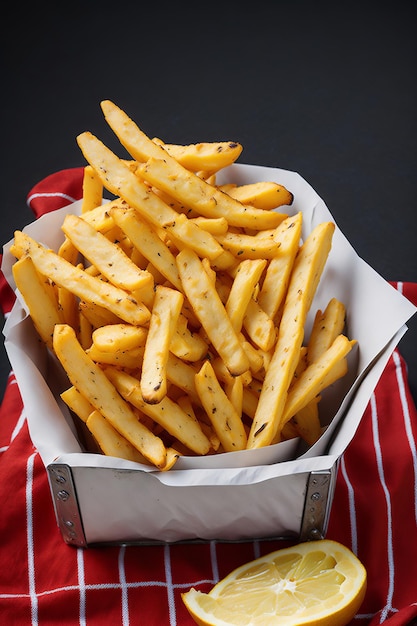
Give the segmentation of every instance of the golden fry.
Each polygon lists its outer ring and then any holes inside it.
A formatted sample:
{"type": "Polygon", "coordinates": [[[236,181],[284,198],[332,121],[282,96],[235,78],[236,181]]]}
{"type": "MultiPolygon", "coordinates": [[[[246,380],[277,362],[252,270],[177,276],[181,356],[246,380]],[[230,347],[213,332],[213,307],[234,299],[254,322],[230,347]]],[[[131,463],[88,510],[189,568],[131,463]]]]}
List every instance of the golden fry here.
{"type": "Polygon", "coordinates": [[[81,212],[86,213],[102,204],[103,186],[100,178],[94,168],[89,165],[84,167],[83,184],[82,207],[81,212]]]}
{"type": "Polygon", "coordinates": [[[134,291],[142,288],[152,283],[152,277],[148,272],[137,267],[125,253],[120,246],[113,243],[105,236],[84,220],[74,215],[69,214],[65,218],[62,226],[62,230],[75,246],[100,272],[104,276],[115,286],[128,291],[134,291]]]}
{"type": "Polygon", "coordinates": [[[147,331],[145,328],[122,323],[120,324],[109,324],[96,329],[92,334],[92,339],[94,344],[97,349],[106,352],[129,350],[135,349],[145,345],[147,335],[147,331]]]}
{"type": "Polygon", "coordinates": [[[231,402],[223,390],[217,379],[212,366],[209,361],[205,361],[202,366],[195,379],[196,387],[202,404],[225,451],[227,452],[245,449],[247,439],[245,430],[240,416],[231,402]]]}
{"type": "Polygon", "coordinates": [[[39,335],[45,344],[52,349],[52,338],[55,325],[61,323],[63,319],[56,300],[51,297],[51,292],[47,284],[47,279],[40,275],[30,257],[23,257],[14,264],[12,270],[14,279],[17,287],[23,296],[30,313],[33,323],[39,335]]]}
{"type": "Polygon", "coordinates": [[[272,349],[275,343],[277,335],[273,320],[266,314],[256,301],[252,298],[248,303],[243,321],[243,325],[245,330],[255,346],[266,352],[272,349]]]}
{"type": "Polygon", "coordinates": [[[194,333],[189,330],[187,318],[182,314],[180,314],[173,336],[172,336],[169,348],[172,353],[178,357],[187,361],[193,362],[198,361],[207,355],[208,349],[208,344],[198,333],[194,333]]]}
{"type": "Polygon", "coordinates": [[[330,347],[336,337],[343,332],[345,324],[345,319],[346,313],[344,304],[335,298],[332,298],[323,312],[317,311],[308,343],[307,356],[307,362],[312,363],[325,351],[330,347]]]}
{"type": "Polygon", "coordinates": [[[274,235],[275,239],[280,245],[278,254],[272,259],[268,265],[263,283],[258,299],[259,304],[264,311],[269,315],[271,319],[275,319],[287,290],[295,258],[298,251],[301,234],[302,219],[302,215],[299,211],[295,216],[289,217],[282,222],[274,235]]]}
{"type": "Polygon", "coordinates": [[[192,250],[182,250],[177,256],[177,264],[184,291],[205,331],[216,350],[221,356],[232,375],[239,375],[249,370],[249,361],[222,303],[212,282],[206,273],[200,260],[192,250]]]}
{"type": "Polygon", "coordinates": [[[166,152],[185,168],[194,172],[204,171],[212,173],[230,165],[236,161],[242,152],[243,146],[236,142],[231,141],[223,142],[203,142],[195,144],[182,145],[170,144],[165,143],[153,137],[152,141],[162,146],[166,152]]]}
{"type": "Polygon", "coordinates": [[[248,204],[257,208],[267,210],[271,210],[286,205],[290,206],[293,202],[293,194],[282,185],[274,182],[270,182],[260,181],[262,182],[251,183],[237,186],[233,186],[226,191],[229,195],[244,204],[248,204]]]}
{"type": "Polygon", "coordinates": [[[87,418],[86,423],[87,427],[93,436],[103,454],[144,464],[149,464],[148,459],[141,454],[138,449],[134,446],[113,427],[111,423],[96,410],[93,410],[87,418]]]}
{"type": "Polygon", "coordinates": [[[144,402],[153,404],[160,402],[167,393],[167,364],[171,340],[174,334],[184,297],[182,293],[164,286],[158,285],[155,292],[155,299],[148,330],[143,359],[140,386],[144,402]]]}
{"type": "Polygon", "coordinates": [[[101,364],[113,365],[130,370],[135,370],[141,367],[143,360],[144,350],[144,346],[127,350],[115,350],[111,351],[98,349],[96,345],[92,344],[86,350],[87,355],[95,362],[101,364]]]}
{"type": "Polygon", "coordinates": [[[60,394],[61,398],[65,403],[83,422],[87,421],[88,417],[94,409],[93,405],[84,397],[76,387],[72,386],[60,394]]]}
{"type": "Polygon", "coordinates": [[[259,283],[262,273],[267,264],[266,259],[248,260],[241,261],[235,272],[233,282],[225,307],[234,328],[236,332],[240,332],[247,307],[253,296],[256,285],[259,283]]]}

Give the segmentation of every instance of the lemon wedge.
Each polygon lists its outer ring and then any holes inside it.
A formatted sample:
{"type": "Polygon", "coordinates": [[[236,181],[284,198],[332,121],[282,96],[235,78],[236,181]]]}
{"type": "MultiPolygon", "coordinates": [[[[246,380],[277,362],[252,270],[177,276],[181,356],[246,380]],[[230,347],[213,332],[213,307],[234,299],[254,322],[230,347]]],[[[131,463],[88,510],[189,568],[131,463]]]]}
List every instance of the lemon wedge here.
{"type": "Polygon", "coordinates": [[[193,588],[182,594],[183,601],[193,619],[201,626],[289,626],[314,625],[344,626],[352,620],[362,604],[366,589],[367,577],[365,568],[351,550],[336,541],[323,539],[299,544],[289,548],[280,549],[240,566],[216,584],[207,595],[193,588]]]}

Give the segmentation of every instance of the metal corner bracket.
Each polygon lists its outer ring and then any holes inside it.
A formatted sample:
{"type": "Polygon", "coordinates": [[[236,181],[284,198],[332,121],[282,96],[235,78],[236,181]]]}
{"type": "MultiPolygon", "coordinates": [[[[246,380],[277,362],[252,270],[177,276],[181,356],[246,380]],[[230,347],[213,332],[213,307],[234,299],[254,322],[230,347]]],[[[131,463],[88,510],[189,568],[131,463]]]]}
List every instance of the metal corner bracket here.
{"type": "Polygon", "coordinates": [[[333,494],[334,476],[335,472],[331,468],[327,470],[312,471],[308,478],[303,515],[301,523],[300,536],[300,541],[306,541],[323,539],[326,532],[331,502],[333,494]]]}
{"type": "Polygon", "coordinates": [[[52,494],[56,517],[56,519],[65,543],[79,547],[87,547],[87,544],[83,528],[82,521],[73,478],[70,467],[65,464],[50,464],[47,468],[49,482],[52,494]]]}

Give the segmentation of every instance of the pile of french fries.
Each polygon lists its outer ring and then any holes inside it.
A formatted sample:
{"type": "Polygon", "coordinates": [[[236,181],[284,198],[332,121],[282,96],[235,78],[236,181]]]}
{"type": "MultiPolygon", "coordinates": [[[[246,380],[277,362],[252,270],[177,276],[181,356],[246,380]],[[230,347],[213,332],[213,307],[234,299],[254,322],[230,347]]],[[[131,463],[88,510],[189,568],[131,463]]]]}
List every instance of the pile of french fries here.
{"type": "Polygon", "coordinates": [[[63,221],[64,240],[58,251],[49,249],[20,230],[15,232],[11,250],[16,259],[12,272],[40,338],[58,359],[68,376],[69,386],[60,396],[85,426],[101,453],[148,464],[164,471],[173,467],[180,455],[204,455],[263,447],[294,437],[301,437],[311,446],[321,434],[319,403],[322,391],[347,373],[347,355],[355,343],[345,335],[345,306],[334,297],[323,311],[318,310],[307,344],[305,340],[306,319],[330,251],[335,227],[331,221],[319,224],[305,240],[301,241],[302,214],[289,215],[284,209],[293,203],[292,192],[276,182],[217,185],[216,174],[237,160],[243,147],[237,142],[211,142],[180,146],[149,138],[124,111],[108,100],[101,103],[105,119],[131,158],[120,158],[88,131],[76,138],[86,160],[81,215],[68,214],[63,221]],[[105,190],[114,198],[103,202],[105,190]]]}

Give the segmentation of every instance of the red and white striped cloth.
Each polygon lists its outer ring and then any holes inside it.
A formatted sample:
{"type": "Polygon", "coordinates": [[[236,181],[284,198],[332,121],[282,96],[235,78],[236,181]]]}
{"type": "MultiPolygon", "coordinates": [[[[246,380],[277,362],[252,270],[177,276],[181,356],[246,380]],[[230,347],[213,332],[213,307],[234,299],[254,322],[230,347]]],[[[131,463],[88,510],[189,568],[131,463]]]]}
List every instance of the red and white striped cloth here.
{"type": "MultiPolygon", "coordinates": [[[[31,443],[18,386],[11,372],[0,409],[0,623],[7,625],[64,625],[101,626],[105,625],[184,626],[194,624],[181,601],[181,593],[193,586],[207,591],[234,568],[260,555],[290,544],[276,541],[250,542],[236,544],[210,543],[191,545],[122,546],[84,549],[66,546],[57,526],[45,469],[38,453],[31,443]]],[[[365,565],[368,573],[368,590],[363,604],[352,624],[374,626],[383,623],[389,626],[404,626],[417,622],[417,414],[408,386],[406,364],[397,349],[390,359],[365,412],[355,436],[341,459],[327,537],[341,542],[353,550],[365,565]]],[[[30,193],[29,202],[35,216],[57,209],[81,197],[82,167],[58,172],[41,181],[30,193]]],[[[5,314],[10,310],[15,296],[0,276],[0,301],[5,314]]],[[[397,283],[396,287],[417,305],[417,284],[397,283]]]]}

